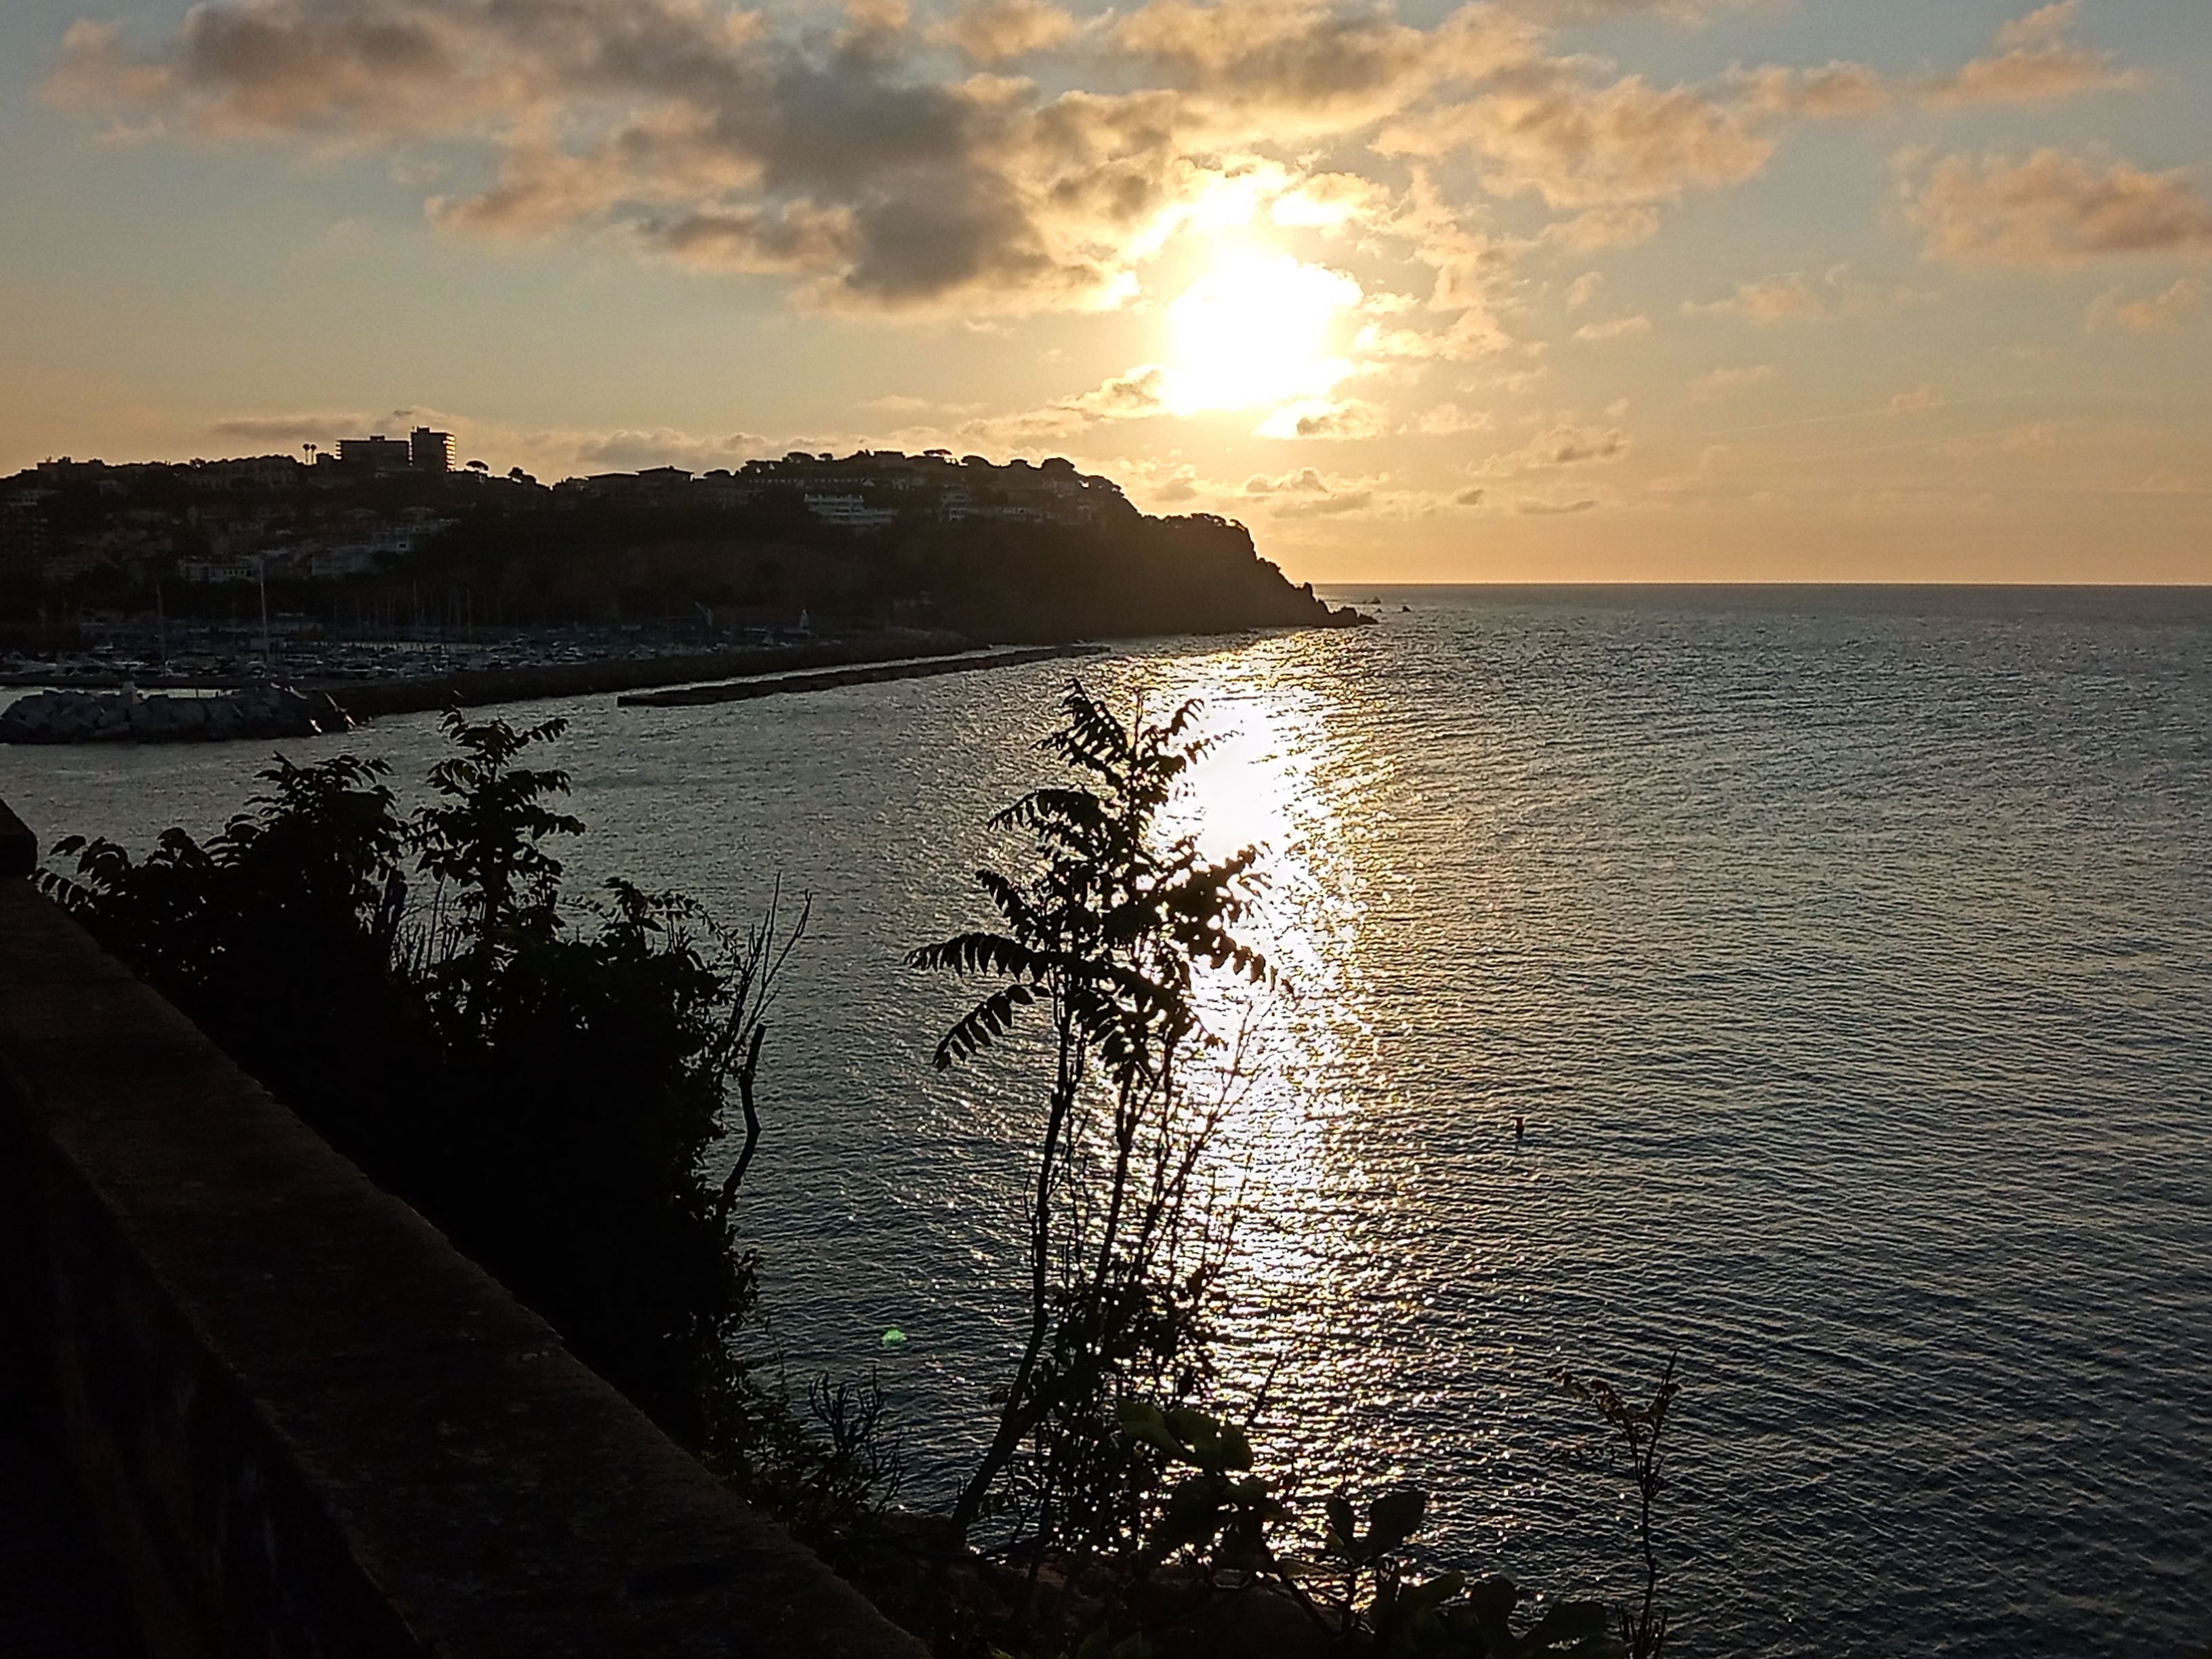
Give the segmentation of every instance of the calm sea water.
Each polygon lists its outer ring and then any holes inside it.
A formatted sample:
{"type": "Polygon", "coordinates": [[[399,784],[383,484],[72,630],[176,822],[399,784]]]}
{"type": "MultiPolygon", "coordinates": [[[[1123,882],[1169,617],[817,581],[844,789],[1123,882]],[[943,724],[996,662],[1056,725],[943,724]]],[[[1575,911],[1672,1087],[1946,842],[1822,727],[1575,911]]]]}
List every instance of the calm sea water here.
{"type": "MultiPolygon", "coordinates": [[[[1386,591],[1382,625],[1363,631],[1144,645],[1085,669],[1116,698],[1203,696],[1223,743],[1188,809],[1212,845],[1265,842],[1274,880],[1261,929],[1293,980],[1227,1151],[1249,1200],[1234,1295],[1232,1380],[1275,1375],[1266,1449],[1310,1494],[1413,1479],[1437,1492],[1434,1550],[1553,1592],[1626,1587],[1624,1488],[1547,1373],[1564,1363],[1642,1385],[1675,1352],[1685,1380],[1660,1547],[1685,1655],[2194,1656],[2212,1636],[2212,603],[2207,592],[1439,589],[1386,591]]],[[[594,826],[571,872],[682,885],[743,919],[776,879],[814,901],[769,1046],[768,1138],[748,1200],[777,1342],[794,1374],[883,1364],[921,1494],[942,1491],[975,1442],[1007,1343],[1024,1139],[1036,1094],[1015,1060],[939,1079],[926,1060],[960,993],[901,967],[907,948],[981,917],[968,872],[1004,854],[981,822],[1045,769],[1036,750],[1065,669],[1050,665],[698,709],[619,710],[605,698],[564,704],[578,809],[594,826]]],[[[0,792],[45,834],[213,827],[238,802],[258,757],[234,749],[0,751],[0,792]]],[[[296,752],[379,751],[416,775],[437,748],[432,720],[411,718],[296,752]]]]}

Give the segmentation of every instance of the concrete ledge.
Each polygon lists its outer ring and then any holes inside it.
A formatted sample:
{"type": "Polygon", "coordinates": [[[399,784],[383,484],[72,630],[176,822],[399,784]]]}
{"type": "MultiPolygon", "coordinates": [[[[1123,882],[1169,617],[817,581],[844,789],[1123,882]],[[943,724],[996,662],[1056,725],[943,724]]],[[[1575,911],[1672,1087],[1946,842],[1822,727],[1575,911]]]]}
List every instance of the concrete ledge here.
{"type": "Polygon", "coordinates": [[[3,801],[0,801],[0,879],[27,877],[33,872],[39,862],[39,847],[35,835],[20,820],[3,801]]]}
{"type": "Polygon", "coordinates": [[[37,1357],[106,1546],[124,1567],[150,1655],[608,1658],[636,1655],[919,1659],[923,1650],[775,1526],[740,1502],[562,1346],[552,1332],[411,1210],[372,1185],[23,880],[0,880],[0,1182],[6,1319],[37,1357]]]}

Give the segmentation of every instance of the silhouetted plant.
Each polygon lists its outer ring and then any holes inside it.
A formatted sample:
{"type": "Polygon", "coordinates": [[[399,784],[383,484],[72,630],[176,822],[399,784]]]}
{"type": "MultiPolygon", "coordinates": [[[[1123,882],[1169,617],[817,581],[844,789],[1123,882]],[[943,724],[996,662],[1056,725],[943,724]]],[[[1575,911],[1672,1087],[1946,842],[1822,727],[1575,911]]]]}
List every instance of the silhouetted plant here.
{"type": "Polygon", "coordinates": [[[742,936],[726,937],[690,900],[612,880],[581,905],[563,907],[556,843],[584,826],[550,804],[569,787],[564,771],[524,763],[561,734],[558,720],[524,730],[448,713],[444,729],[457,751],[430,771],[432,801],[408,819],[398,815],[383,763],[343,756],[307,768],[278,757],[246,811],[204,844],[173,828],[142,862],[112,842],[73,837],[57,844],[77,875],[47,874],[44,887],[374,1179],[416,1205],[556,1327],[576,1353],[771,1506],[786,1496],[810,1519],[883,1487],[893,1474],[878,1437],[880,1396],[871,1388],[827,1394],[815,1431],[745,1370],[733,1344],[755,1302],[757,1261],[734,1246],[733,1200],[759,1130],[753,1091],[773,984],[806,921],[769,910],[742,936]],[[720,1184],[704,1163],[726,1131],[726,1095],[734,1081],[743,1098],[746,1148],[720,1184]],[[425,888],[410,905],[409,874],[425,888]]]}
{"type": "Polygon", "coordinates": [[[1032,837],[1035,861],[1020,878],[981,870],[975,880],[1000,915],[999,930],[965,932],[912,953],[911,965],[1001,981],[951,1028],[935,1051],[939,1068],[973,1057],[1008,1032],[1027,1008],[1041,1006],[1050,1026],[1051,1060],[1027,1215],[1028,1330],[1000,1402],[997,1431],[953,1507],[951,1532],[963,1539],[990,1504],[1019,1511],[1036,1542],[1090,1548],[1131,1542],[1142,1536],[1159,1477],[1159,1453],[1121,1431],[1117,1413],[1134,1398],[1180,1406],[1202,1389],[1210,1371],[1206,1306],[1227,1246],[1224,1218],[1201,1202],[1200,1169],[1226,1096],[1199,1099],[1189,1075],[1198,1054],[1219,1044],[1200,1019],[1196,975],[1201,966],[1262,981],[1267,964],[1234,934],[1255,884],[1256,848],[1209,862],[1191,837],[1170,837],[1161,819],[1208,743],[1194,733],[1199,705],[1187,702],[1163,720],[1121,720],[1076,683],[1044,747],[1079,775],[1075,786],[1032,790],[991,821],[1032,837]]]}
{"type": "Polygon", "coordinates": [[[1655,1544],[1655,1506],[1663,1486],[1662,1442],[1668,1412],[1681,1387],[1675,1376],[1676,1358],[1670,1355],[1651,1397],[1641,1407],[1632,1406],[1601,1378],[1580,1376],[1563,1368],[1554,1375],[1568,1393],[1592,1407],[1614,1433],[1628,1460],[1629,1474],[1638,1499],[1638,1539],[1645,1578],[1639,1604],[1632,1607],[1624,1603],[1616,1612],[1620,1638],[1632,1659],[1657,1659],[1664,1651],[1668,1626],[1668,1612],[1656,1604],[1660,1571],[1655,1544]]]}
{"type": "Polygon", "coordinates": [[[1172,1480],[1139,1559],[1140,1565],[1154,1565],[1182,1549],[1202,1558],[1208,1568],[1255,1575],[1279,1565],[1268,1536],[1269,1528],[1290,1520],[1290,1511],[1274,1497],[1267,1482],[1254,1474],[1252,1449],[1244,1430],[1190,1407],[1162,1408],[1146,1401],[1128,1401],[1119,1408],[1119,1422],[1130,1437],[1159,1453],[1172,1480]]]}
{"type": "Polygon", "coordinates": [[[1608,1608],[1595,1601],[1556,1603],[1524,1631],[1511,1623],[1522,1592],[1510,1581],[1495,1577],[1472,1581],[1461,1571],[1419,1577],[1407,1548],[1427,1517],[1428,1495],[1419,1487],[1400,1486],[1375,1498],[1362,1512],[1341,1491],[1325,1500],[1320,1561],[1303,1560],[1279,1547],[1275,1534],[1294,1523],[1294,1512],[1267,1481],[1253,1474],[1249,1440],[1243,1431],[1190,1407],[1164,1412],[1138,1402],[1123,1409],[1127,1431],[1163,1452],[1174,1479],[1142,1559],[1152,1566],[1181,1553],[1200,1567],[1210,1584],[1229,1573],[1240,1584],[1269,1582],[1306,1608],[1319,1630],[1339,1650],[1420,1659],[1621,1659],[1625,1645],[1612,1634],[1608,1608]],[[1307,1586],[1334,1578],[1334,1597],[1316,1600],[1307,1586]]]}

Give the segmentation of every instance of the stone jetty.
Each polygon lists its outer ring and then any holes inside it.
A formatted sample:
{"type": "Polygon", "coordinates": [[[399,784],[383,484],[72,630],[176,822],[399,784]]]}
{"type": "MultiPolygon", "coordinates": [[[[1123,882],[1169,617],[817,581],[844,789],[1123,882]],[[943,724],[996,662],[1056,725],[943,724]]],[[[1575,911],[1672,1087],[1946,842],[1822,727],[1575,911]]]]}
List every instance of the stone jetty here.
{"type": "Polygon", "coordinates": [[[295,738],[350,729],[354,721],[328,695],[267,684],[215,697],[143,696],[129,684],[117,691],[103,693],[64,690],[43,691],[20,699],[0,714],[0,744],[53,743],[216,741],[240,738],[295,738]]]}

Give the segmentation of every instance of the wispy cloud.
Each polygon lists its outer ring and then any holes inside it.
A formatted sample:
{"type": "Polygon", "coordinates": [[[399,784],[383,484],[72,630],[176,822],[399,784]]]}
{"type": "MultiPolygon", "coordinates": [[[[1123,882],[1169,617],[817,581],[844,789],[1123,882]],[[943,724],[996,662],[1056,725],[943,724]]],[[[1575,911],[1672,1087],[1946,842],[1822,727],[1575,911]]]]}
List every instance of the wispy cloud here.
{"type": "Polygon", "coordinates": [[[1974,60],[1949,73],[1927,77],[1911,84],[1911,94],[1921,104],[1937,110],[1984,105],[2026,105],[2055,101],[2087,94],[2133,88],[2143,83],[2142,73],[2120,67],[2109,53],[2086,46],[2064,38],[2081,19],[2081,0],[2061,0],[2008,23],[1998,31],[1994,55],[1974,60]]]}
{"type": "Polygon", "coordinates": [[[1903,284],[1886,285],[1856,278],[1848,264],[1838,264],[1818,276],[1804,272],[1789,272],[1742,281],[1733,293],[1711,301],[1685,301],[1681,308],[1685,315],[1733,315],[1763,324],[1823,321],[1913,302],[1927,296],[1903,284]]]}
{"type": "Polygon", "coordinates": [[[1718,401],[1752,386],[1775,380],[1778,372],[1775,364],[1761,363],[1749,366],[1717,368],[1692,380],[1687,389],[1692,400],[1703,402],[1718,401]]]}
{"type": "Polygon", "coordinates": [[[2084,319],[2085,328],[2093,333],[2118,331],[2142,334],[2166,331],[2197,309],[2206,290],[2203,280],[2185,276],[2160,292],[2135,300],[2124,299],[2118,289],[2099,295],[2088,307],[2084,319]]]}
{"type": "Polygon", "coordinates": [[[311,442],[327,446],[343,437],[363,435],[379,425],[379,416],[357,413],[305,413],[259,416],[238,416],[216,420],[206,428],[211,435],[258,443],[277,443],[290,447],[311,442]]]}
{"type": "Polygon", "coordinates": [[[1574,337],[1580,341],[1595,343],[1607,342],[1649,334],[1652,329],[1650,319],[1644,314],[1632,314],[1602,321],[1583,325],[1577,330],[1574,337]]]}

